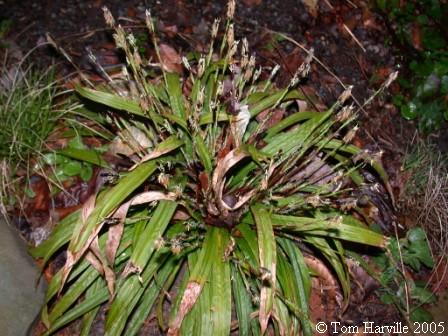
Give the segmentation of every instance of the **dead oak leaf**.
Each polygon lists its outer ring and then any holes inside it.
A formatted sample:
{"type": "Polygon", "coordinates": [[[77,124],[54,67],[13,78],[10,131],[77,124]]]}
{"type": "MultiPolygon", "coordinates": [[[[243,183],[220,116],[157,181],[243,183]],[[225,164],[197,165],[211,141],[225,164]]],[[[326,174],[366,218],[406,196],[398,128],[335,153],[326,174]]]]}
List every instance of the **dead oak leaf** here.
{"type": "Polygon", "coordinates": [[[318,11],[318,0],[302,0],[307,10],[312,17],[317,17],[318,11]]]}
{"type": "Polygon", "coordinates": [[[168,72],[175,72],[181,74],[183,71],[182,65],[182,61],[181,57],[174,48],[166,44],[163,43],[159,45],[160,60],[163,70],[164,70],[168,72]]]}
{"type": "Polygon", "coordinates": [[[255,6],[257,6],[261,4],[262,0],[242,0],[242,1],[245,5],[250,7],[255,6]]]}

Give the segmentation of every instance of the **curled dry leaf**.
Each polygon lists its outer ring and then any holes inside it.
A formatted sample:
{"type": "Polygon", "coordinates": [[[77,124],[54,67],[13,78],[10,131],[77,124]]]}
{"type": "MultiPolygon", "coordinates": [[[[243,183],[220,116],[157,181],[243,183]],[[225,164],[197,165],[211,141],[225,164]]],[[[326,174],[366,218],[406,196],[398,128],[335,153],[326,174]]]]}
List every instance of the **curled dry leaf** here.
{"type": "Polygon", "coordinates": [[[239,111],[237,115],[231,119],[231,128],[235,142],[235,146],[238,147],[240,146],[245,132],[250,120],[251,116],[250,111],[249,113],[248,105],[241,105],[243,106],[239,106],[239,111]]]}
{"type": "Polygon", "coordinates": [[[318,0],[302,0],[302,1],[304,4],[310,15],[314,17],[317,17],[318,11],[318,0]]]}
{"type": "Polygon", "coordinates": [[[225,175],[230,168],[249,155],[248,153],[237,148],[231,151],[220,161],[218,163],[215,169],[212,179],[212,187],[214,191],[216,201],[218,206],[221,210],[228,211],[236,210],[249,200],[251,196],[255,193],[255,190],[251,190],[246,194],[238,199],[238,200],[233,206],[229,206],[223,199],[223,192],[225,181],[225,175]]]}
{"type": "Polygon", "coordinates": [[[339,287],[337,281],[331,272],[320,259],[310,256],[305,256],[304,258],[306,265],[318,275],[318,288],[313,288],[311,299],[311,315],[313,320],[322,319],[330,320],[335,318],[336,314],[336,306],[337,290],[339,287]],[[318,301],[322,303],[326,303],[325,311],[321,311],[320,307],[321,304],[312,303],[318,301]]]}
{"type": "Polygon", "coordinates": [[[101,263],[96,256],[95,256],[93,252],[89,251],[86,254],[86,259],[98,273],[102,275],[104,274],[104,270],[101,263]]]}
{"type": "Polygon", "coordinates": [[[124,228],[124,222],[128,211],[130,206],[148,203],[161,200],[175,200],[176,196],[174,193],[166,193],[155,191],[148,191],[137,195],[130,200],[119,207],[112,216],[120,221],[116,224],[111,226],[109,232],[106,248],[106,255],[107,259],[112,266],[115,260],[116,252],[119,246],[123,232],[124,228]]]}
{"type": "Polygon", "coordinates": [[[126,156],[130,156],[136,153],[141,151],[152,147],[152,142],[148,138],[144,132],[135,126],[131,126],[118,133],[118,135],[112,142],[109,147],[109,153],[114,154],[112,155],[121,154],[126,156]]]}
{"type": "Polygon", "coordinates": [[[171,145],[166,146],[162,146],[162,144],[161,144],[155,148],[151,153],[149,153],[142,157],[142,158],[139,162],[135,164],[129,169],[130,171],[134,169],[139,165],[147,161],[151,160],[167,153],[171,151],[175,148],[178,147],[178,144],[171,145]]]}
{"type": "Polygon", "coordinates": [[[182,298],[179,308],[179,310],[173,321],[170,324],[169,329],[167,333],[168,336],[175,336],[179,335],[180,328],[184,318],[189,311],[190,311],[197,300],[201,292],[202,287],[199,283],[194,281],[190,281],[187,285],[182,298]]]}
{"type": "Polygon", "coordinates": [[[160,60],[163,70],[164,70],[168,72],[176,72],[180,74],[183,72],[182,61],[181,57],[174,48],[166,44],[163,43],[159,45],[160,60]]]}
{"type": "Polygon", "coordinates": [[[250,7],[255,6],[257,6],[261,4],[262,0],[242,0],[242,1],[245,5],[250,7]]]}
{"type": "Polygon", "coordinates": [[[90,250],[95,256],[99,261],[102,268],[102,272],[99,272],[104,275],[110,295],[113,296],[115,291],[115,274],[113,270],[109,265],[104,254],[101,250],[99,246],[98,239],[98,237],[94,237],[96,238],[92,241],[90,248],[90,250]]]}
{"type": "Polygon", "coordinates": [[[283,109],[276,109],[273,111],[268,109],[258,114],[256,118],[259,122],[263,123],[263,125],[260,131],[264,131],[270,128],[282,120],[285,114],[285,110],[283,109]]]}

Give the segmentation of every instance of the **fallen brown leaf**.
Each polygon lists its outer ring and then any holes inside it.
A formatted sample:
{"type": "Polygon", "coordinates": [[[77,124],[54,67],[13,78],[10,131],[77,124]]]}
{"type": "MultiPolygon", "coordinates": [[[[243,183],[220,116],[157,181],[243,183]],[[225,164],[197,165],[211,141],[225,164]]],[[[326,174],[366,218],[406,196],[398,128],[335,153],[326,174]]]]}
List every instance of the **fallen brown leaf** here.
{"type": "Polygon", "coordinates": [[[181,74],[182,74],[183,70],[181,57],[174,48],[166,44],[163,43],[159,45],[160,58],[161,65],[165,71],[170,72],[175,72],[181,74]]]}
{"type": "Polygon", "coordinates": [[[262,0],[242,0],[242,1],[245,5],[250,7],[255,6],[257,6],[261,4],[262,0]]]}
{"type": "Polygon", "coordinates": [[[302,0],[310,15],[314,17],[317,17],[318,11],[318,0],[302,0]]]}

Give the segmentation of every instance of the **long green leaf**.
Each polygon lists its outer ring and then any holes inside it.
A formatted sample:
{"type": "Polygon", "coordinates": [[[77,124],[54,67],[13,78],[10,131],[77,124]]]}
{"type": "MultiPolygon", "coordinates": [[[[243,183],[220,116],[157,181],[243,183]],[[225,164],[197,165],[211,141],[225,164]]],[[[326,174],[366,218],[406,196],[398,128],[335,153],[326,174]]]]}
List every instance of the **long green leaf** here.
{"type": "MultiPolygon", "coordinates": [[[[82,327],[80,332],[80,336],[89,336],[92,325],[97,315],[97,314],[101,307],[99,304],[98,306],[87,313],[83,316],[83,322],[82,327]]],[[[91,298],[92,297],[97,295],[100,290],[104,291],[106,288],[104,281],[104,280],[99,278],[96,281],[87,291],[86,294],[86,300],[91,298]]]]}
{"type": "Polygon", "coordinates": [[[308,268],[305,262],[302,254],[297,246],[290,240],[282,238],[277,238],[287,256],[292,267],[293,272],[291,272],[293,281],[292,281],[297,289],[299,307],[305,315],[305,319],[301,320],[302,329],[305,336],[310,336],[313,334],[309,319],[309,299],[311,291],[311,278],[309,274],[308,268]]]}
{"type": "Polygon", "coordinates": [[[147,117],[142,110],[138,102],[136,101],[125,98],[118,96],[118,95],[79,86],[76,86],[76,91],[83,97],[98,103],[103,104],[115,109],[122,110],[141,116],[147,117]]]}
{"type": "Polygon", "coordinates": [[[105,195],[98,202],[95,207],[95,208],[84,224],[80,219],[73,233],[72,240],[70,241],[69,250],[73,253],[77,253],[84,247],[92,233],[101,223],[103,219],[110,215],[110,213],[114,210],[136,189],[157,169],[157,163],[150,161],[142,164],[122,178],[115,186],[105,192],[105,195]]]}
{"type": "Polygon", "coordinates": [[[261,112],[273,106],[281,99],[281,102],[289,100],[298,99],[304,99],[304,96],[296,90],[287,91],[290,89],[285,89],[269,95],[268,96],[249,108],[250,113],[252,118],[261,112]]]}
{"type": "MultiPolygon", "coordinates": [[[[105,326],[106,335],[121,335],[131,314],[135,311],[135,309],[145,290],[148,286],[156,273],[169,259],[170,253],[168,247],[164,247],[154,252],[149,262],[141,275],[133,274],[122,280],[122,281],[117,287],[117,293],[110,307],[106,320],[106,328],[105,326]]],[[[166,235],[169,240],[184,230],[182,225],[172,225],[166,235]]]]}
{"type": "Polygon", "coordinates": [[[71,158],[89,163],[105,168],[109,168],[109,164],[105,161],[97,151],[88,149],[64,148],[66,149],[59,150],[58,153],[71,158]]]}
{"type": "Polygon", "coordinates": [[[232,265],[232,287],[233,295],[238,321],[238,329],[239,335],[244,336],[250,336],[251,321],[250,316],[254,311],[255,309],[248,293],[246,289],[243,281],[242,276],[236,267],[232,265]]]}
{"type": "Polygon", "coordinates": [[[335,252],[326,239],[318,237],[309,236],[305,236],[304,240],[317,248],[328,261],[331,265],[336,273],[336,274],[341,285],[345,303],[348,299],[350,294],[350,286],[349,275],[346,271],[345,262],[342,257],[335,252]]]}
{"type": "Polygon", "coordinates": [[[49,335],[56,331],[60,328],[64,326],[96,308],[107,301],[109,296],[109,293],[106,287],[104,287],[93,295],[74,307],[74,308],[65,313],[61,318],[57,320],[45,334],[45,335],[49,335]]]}
{"type": "Polygon", "coordinates": [[[172,218],[177,206],[177,202],[161,200],[153,213],[150,221],[136,243],[129,262],[135,267],[143,270],[154,252],[156,246],[155,242],[162,236],[172,218]]]}
{"type": "Polygon", "coordinates": [[[28,249],[31,256],[35,258],[43,258],[43,263],[42,268],[44,268],[49,259],[63,246],[68,243],[75,227],[79,219],[80,214],[80,210],[77,210],[66,217],[62,219],[52,232],[49,238],[41,244],[35,247],[28,249]]]}
{"type": "Polygon", "coordinates": [[[132,336],[137,335],[150,313],[159,293],[163,290],[163,286],[169,277],[177,274],[182,263],[176,256],[171,257],[157,273],[153,280],[142,295],[142,297],[131,317],[126,328],[126,336],[132,336]]]}
{"type": "Polygon", "coordinates": [[[387,240],[384,236],[371,230],[349,224],[344,224],[344,217],[341,216],[342,222],[339,222],[335,219],[313,218],[282,215],[272,215],[272,222],[274,227],[282,230],[296,232],[302,232],[313,235],[330,237],[349,241],[357,243],[379,247],[385,247],[387,240]]]}
{"type": "Polygon", "coordinates": [[[202,164],[204,167],[205,171],[210,173],[211,172],[213,167],[212,165],[212,161],[210,155],[202,137],[198,136],[195,136],[194,140],[196,151],[202,164]]]}
{"type": "Polygon", "coordinates": [[[49,320],[52,325],[58,318],[64,314],[69,307],[79,298],[81,294],[85,292],[90,285],[99,277],[99,273],[92,268],[90,268],[85,272],[70,286],[68,290],[60,300],[56,304],[51,311],[49,315],[49,320]]]}
{"type": "Polygon", "coordinates": [[[206,234],[202,248],[199,253],[198,259],[191,272],[185,291],[181,293],[182,297],[177,314],[171,319],[169,333],[177,333],[181,326],[186,314],[190,312],[200,296],[203,288],[206,281],[210,280],[211,276],[211,272],[216,262],[223,257],[223,252],[228,243],[229,237],[228,231],[226,230],[214,227],[209,227],[206,234]]]}
{"type": "MultiPolygon", "coordinates": [[[[216,246],[218,252],[215,257],[213,268],[211,274],[210,290],[211,298],[210,296],[211,305],[205,309],[210,309],[211,313],[211,319],[213,327],[211,335],[215,336],[226,336],[230,334],[232,305],[231,294],[230,269],[229,261],[224,259],[224,253],[229,237],[227,230],[221,230],[221,238],[219,241],[219,246],[216,246]]],[[[205,325],[203,326],[207,328],[209,326],[205,325]]]]}
{"type": "Polygon", "coordinates": [[[291,126],[301,121],[307,120],[316,116],[319,112],[297,112],[280,121],[269,129],[266,134],[266,139],[270,138],[278,133],[291,126]]]}
{"type": "Polygon", "coordinates": [[[184,103],[179,74],[175,73],[166,73],[166,82],[167,86],[166,88],[169,98],[170,106],[174,114],[180,117],[185,120],[186,120],[184,103]]]}
{"type": "Polygon", "coordinates": [[[258,205],[255,205],[250,208],[253,214],[257,229],[260,266],[261,271],[267,273],[267,279],[262,284],[260,300],[260,305],[259,318],[262,335],[266,331],[268,323],[272,313],[274,305],[274,300],[276,285],[276,244],[270,214],[266,209],[258,205]]]}

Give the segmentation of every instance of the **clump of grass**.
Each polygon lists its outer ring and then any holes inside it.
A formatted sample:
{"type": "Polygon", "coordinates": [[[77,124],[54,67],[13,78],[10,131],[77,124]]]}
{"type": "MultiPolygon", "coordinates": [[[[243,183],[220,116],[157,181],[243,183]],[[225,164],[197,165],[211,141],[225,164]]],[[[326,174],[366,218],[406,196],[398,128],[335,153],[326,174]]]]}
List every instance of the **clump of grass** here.
{"type": "Polygon", "coordinates": [[[421,141],[413,146],[406,159],[403,168],[411,174],[411,176],[405,187],[402,197],[402,206],[404,215],[415,219],[411,225],[423,227],[427,234],[433,250],[433,254],[441,256],[446,255],[448,251],[448,228],[446,224],[448,221],[448,157],[440,152],[435,145],[421,141]]]}
{"type": "Polygon", "coordinates": [[[54,109],[54,99],[57,92],[54,74],[52,68],[46,71],[40,71],[30,66],[25,66],[25,59],[16,64],[10,64],[5,56],[0,73],[0,120],[1,124],[0,139],[0,164],[1,168],[0,179],[0,196],[1,212],[4,217],[8,219],[8,213],[23,193],[23,189],[27,190],[26,185],[16,174],[20,169],[28,174],[30,158],[41,151],[44,139],[48,136],[53,129],[57,120],[61,114],[54,109]],[[20,182],[22,187],[19,187],[20,182]]]}
{"type": "Polygon", "coordinates": [[[53,129],[56,121],[61,115],[54,110],[54,98],[57,92],[54,75],[52,68],[44,72],[33,69],[31,65],[25,68],[22,66],[15,66],[11,67],[3,66],[0,75],[0,119],[2,123],[2,130],[0,133],[0,159],[6,160],[12,163],[22,163],[28,160],[30,154],[41,151],[43,142],[53,129]]]}
{"type": "Polygon", "coordinates": [[[46,242],[31,250],[32,255],[47,263],[57,250],[66,249],[66,265],[52,278],[41,318],[50,335],[79,317],[83,317],[82,335],[87,335],[101,306],[109,301],[105,325],[105,335],[136,335],[151,312],[156,312],[160,329],[170,335],[228,335],[234,327],[242,335],[256,335],[275,330],[280,334],[313,334],[309,308],[311,276],[306,260],[313,252],[332,268],[333,283],[338,283],[344,302],[350,296],[350,275],[345,261],[346,253],[357,245],[386,248],[388,239],[358,220],[363,215],[354,191],[360,187],[376,187],[365,180],[362,171],[368,169],[387,185],[387,176],[375,155],[350,144],[357,128],[352,125],[357,113],[355,107],[345,105],[350,96],[349,89],[325,112],[299,111],[295,99],[307,100],[296,88],[310,70],[313,53],[309,53],[285,89],[276,88],[272,80],[280,67],[274,67],[264,80],[254,56],[250,55],[247,41],[235,41],[233,26],[234,1],[230,1],[221,44],[215,43],[220,27],[218,20],[213,25],[209,53],[182,58],[186,78],[168,70],[161,58],[152,17],[148,11],[146,23],[158,58],[155,63],[141,58],[134,36],[126,32],[105,8],[106,22],[115,30],[116,46],[124,51],[129,66],[123,70],[121,83],[94,88],[78,87],[77,92],[86,99],[102,104],[111,113],[109,120],[121,131],[122,141],[128,136],[145,137],[144,141],[132,141],[131,168],[124,172],[112,172],[97,184],[97,193],[88,200],[82,209],[65,218],[46,242]],[[177,278],[181,286],[170,300],[170,314],[163,310],[168,294],[177,278]]]}
{"type": "Polygon", "coordinates": [[[27,199],[35,196],[30,187],[30,178],[32,174],[37,174],[45,177],[52,184],[56,184],[61,189],[60,181],[52,180],[44,169],[42,163],[50,150],[45,143],[51,133],[59,126],[64,124],[69,126],[76,124],[85,127],[81,120],[86,119],[80,108],[79,102],[74,99],[68,99],[67,91],[63,90],[55,76],[55,66],[50,66],[46,70],[38,69],[27,61],[34,48],[19,62],[15,63],[6,55],[0,71],[0,121],[2,125],[0,133],[0,211],[5,218],[14,210],[22,211],[27,199]]]}

